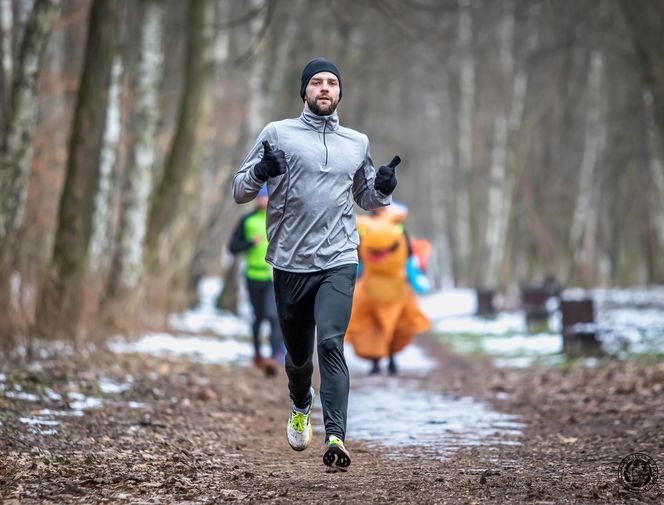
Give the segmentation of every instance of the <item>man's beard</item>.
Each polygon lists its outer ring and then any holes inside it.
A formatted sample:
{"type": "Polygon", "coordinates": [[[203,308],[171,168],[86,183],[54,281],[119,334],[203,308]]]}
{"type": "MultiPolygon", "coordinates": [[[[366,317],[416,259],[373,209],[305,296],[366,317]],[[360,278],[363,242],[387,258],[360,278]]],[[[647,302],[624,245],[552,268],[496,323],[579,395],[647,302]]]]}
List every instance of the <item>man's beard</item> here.
{"type": "Polygon", "coordinates": [[[330,97],[329,105],[322,107],[319,105],[316,99],[308,96],[307,95],[306,99],[308,107],[313,113],[319,116],[327,116],[333,114],[338,104],[337,100],[336,102],[330,97]]]}

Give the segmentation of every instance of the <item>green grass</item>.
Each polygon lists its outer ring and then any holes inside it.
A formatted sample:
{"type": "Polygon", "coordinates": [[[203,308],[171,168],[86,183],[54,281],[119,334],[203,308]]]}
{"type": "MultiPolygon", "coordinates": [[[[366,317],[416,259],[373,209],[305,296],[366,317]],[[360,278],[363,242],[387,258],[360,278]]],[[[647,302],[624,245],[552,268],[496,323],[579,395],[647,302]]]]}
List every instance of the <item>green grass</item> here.
{"type": "Polygon", "coordinates": [[[472,333],[438,333],[434,335],[440,342],[453,351],[458,353],[480,355],[486,355],[483,344],[487,336],[482,334],[472,333]]]}

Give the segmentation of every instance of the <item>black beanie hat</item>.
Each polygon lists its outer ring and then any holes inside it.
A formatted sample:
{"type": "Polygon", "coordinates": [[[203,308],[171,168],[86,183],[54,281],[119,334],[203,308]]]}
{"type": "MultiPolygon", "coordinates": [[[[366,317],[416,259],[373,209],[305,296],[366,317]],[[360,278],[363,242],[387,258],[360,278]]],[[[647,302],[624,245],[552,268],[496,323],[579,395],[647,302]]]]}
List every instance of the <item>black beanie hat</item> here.
{"type": "Polygon", "coordinates": [[[301,82],[300,95],[303,100],[305,96],[305,91],[310,79],[316,74],[320,72],[329,72],[334,74],[339,81],[340,93],[340,99],[342,95],[342,88],[340,72],[332,62],[324,58],[317,58],[312,60],[304,67],[301,78],[301,82]]]}

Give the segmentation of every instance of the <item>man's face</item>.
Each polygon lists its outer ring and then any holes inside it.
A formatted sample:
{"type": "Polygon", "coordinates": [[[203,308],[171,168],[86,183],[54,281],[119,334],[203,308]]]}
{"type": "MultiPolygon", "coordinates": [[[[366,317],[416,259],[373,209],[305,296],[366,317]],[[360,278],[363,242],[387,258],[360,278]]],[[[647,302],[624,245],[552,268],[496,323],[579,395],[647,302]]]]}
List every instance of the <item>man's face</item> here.
{"type": "Polygon", "coordinates": [[[305,100],[308,108],[315,114],[321,116],[331,115],[336,110],[340,97],[340,89],[338,77],[330,72],[321,72],[314,75],[309,81],[305,90],[305,100]]]}

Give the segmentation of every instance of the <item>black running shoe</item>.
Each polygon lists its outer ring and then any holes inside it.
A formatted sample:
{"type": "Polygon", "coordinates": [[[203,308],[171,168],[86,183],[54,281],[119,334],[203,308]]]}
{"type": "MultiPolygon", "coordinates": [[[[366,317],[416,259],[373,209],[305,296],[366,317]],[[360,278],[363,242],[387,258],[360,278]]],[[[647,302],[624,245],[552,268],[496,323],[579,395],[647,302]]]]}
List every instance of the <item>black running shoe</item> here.
{"type": "Polygon", "coordinates": [[[325,465],[335,470],[346,471],[351,463],[351,457],[342,440],[335,436],[330,436],[326,444],[327,448],[323,456],[323,461],[325,465]]]}

